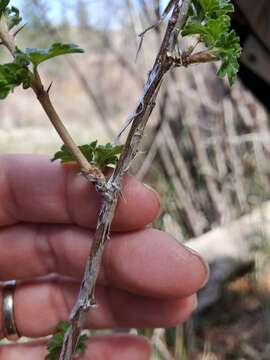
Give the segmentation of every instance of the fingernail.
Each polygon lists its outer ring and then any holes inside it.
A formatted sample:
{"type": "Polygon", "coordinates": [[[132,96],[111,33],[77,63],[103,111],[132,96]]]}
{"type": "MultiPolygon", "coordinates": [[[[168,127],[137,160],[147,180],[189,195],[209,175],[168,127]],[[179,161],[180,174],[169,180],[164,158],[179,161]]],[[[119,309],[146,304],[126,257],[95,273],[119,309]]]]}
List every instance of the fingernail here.
{"type": "Polygon", "coordinates": [[[158,200],[159,206],[159,212],[157,217],[159,217],[161,215],[162,211],[161,199],[159,193],[153,188],[149,185],[145,183],[142,184],[149,190],[155,194],[158,200]]]}
{"type": "Polygon", "coordinates": [[[210,275],[210,269],[209,265],[206,261],[202,256],[202,255],[195,250],[185,244],[182,244],[186,249],[189,252],[193,255],[194,255],[199,259],[203,266],[205,270],[205,280],[201,286],[200,289],[202,289],[207,283],[209,279],[210,275]]]}

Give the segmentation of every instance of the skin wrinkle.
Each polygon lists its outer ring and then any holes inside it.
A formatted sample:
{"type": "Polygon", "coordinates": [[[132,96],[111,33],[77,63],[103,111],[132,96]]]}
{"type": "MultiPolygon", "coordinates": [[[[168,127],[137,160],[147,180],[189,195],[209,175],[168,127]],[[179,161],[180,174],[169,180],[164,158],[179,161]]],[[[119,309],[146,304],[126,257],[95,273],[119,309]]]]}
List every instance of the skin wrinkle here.
{"type": "Polygon", "coordinates": [[[53,243],[50,238],[50,233],[46,234],[45,232],[46,230],[46,226],[44,225],[36,225],[36,231],[35,236],[33,240],[33,246],[37,255],[37,257],[43,269],[43,273],[45,274],[49,274],[53,272],[57,272],[53,269],[58,269],[58,264],[57,257],[52,244],[53,243]]]}

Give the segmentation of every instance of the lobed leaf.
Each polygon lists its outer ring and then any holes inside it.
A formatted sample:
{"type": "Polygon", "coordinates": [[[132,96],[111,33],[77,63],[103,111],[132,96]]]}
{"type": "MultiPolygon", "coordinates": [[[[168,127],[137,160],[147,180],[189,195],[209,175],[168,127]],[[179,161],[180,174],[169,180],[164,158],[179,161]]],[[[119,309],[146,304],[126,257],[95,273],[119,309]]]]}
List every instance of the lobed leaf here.
{"type": "Polygon", "coordinates": [[[230,85],[231,85],[235,82],[237,73],[239,69],[239,65],[238,60],[241,54],[241,48],[239,43],[240,39],[233,30],[231,32],[223,34],[220,39],[220,43],[219,54],[221,61],[221,65],[218,71],[218,75],[222,78],[227,75],[230,85]]]}
{"type": "MultiPolygon", "coordinates": [[[[63,145],[60,151],[56,152],[52,160],[52,161],[59,160],[63,163],[71,162],[75,161],[75,159],[71,153],[66,145],[63,145]]],[[[93,154],[97,141],[93,142],[88,145],[82,145],[78,146],[78,147],[86,158],[90,163],[93,161],[93,154]]]]}
{"type": "Polygon", "coordinates": [[[195,6],[199,12],[203,12],[205,18],[214,18],[234,12],[234,7],[230,0],[193,0],[193,2],[195,6]]]}
{"type": "Polygon", "coordinates": [[[221,65],[218,74],[221,78],[227,76],[230,84],[232,85],[235,80],[239,68],[238,59],[241,54],[240,40],[234,31],[230,30],[231,24],[229,14],[235,10],[230,0],[193,0],[193,12],[189,18],[182,32],[182,36],[199,35],[201,40],[206,46],[217,58],[221,60],[221,65]]]}
{"type": "Polygon", "coordinates": [[[85,51],[77,46],[78,45],[73,44],[53,43],[50,48],[46,49],[32,48],[27,48],[25,52],[31,62],[35,67],[37,66],[41,63],[55,57],[67,54],[78,53],[82,53],[85,51]]]}
{"type": "Polygon", "coordinates": [[[115,146],[109,143],[105,144],[107,145],[101,145],[97,146],[94,152],[94,157],[93,161],[95,165],[101,169],[107,166],[110,166],[116,164],[118,157],[118,156],[121,152],[123,148],[123,146],[121,145],[117,145],[115,146]]]}
{"type": "MultiPolygon", "coordinates": [[[[102,169],[107,166],[112,166],[117,162],[118,156],[121,152],[124,146],[120,145],[115,146],[109,143],[105,145],[98,145],[96,140],[86,145],[82,145],[78,146],[81,151],[88,161],[99,168],[102,169]]],[[[71,162],[75,161],[75,159],[68,149],[66,145],[63,145],[60,151],[56,152],[52,160],[52,161],[59,160],[63,163],[71,162]]]]}

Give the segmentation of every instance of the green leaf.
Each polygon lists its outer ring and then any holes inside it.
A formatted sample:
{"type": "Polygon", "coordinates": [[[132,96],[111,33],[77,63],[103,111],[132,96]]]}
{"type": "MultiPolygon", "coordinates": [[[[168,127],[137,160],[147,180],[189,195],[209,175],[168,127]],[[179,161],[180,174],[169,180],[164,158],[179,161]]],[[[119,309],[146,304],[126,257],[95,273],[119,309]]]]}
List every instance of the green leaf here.
{"type": "MultiPolygon", "coordinates": [[[[69,329],[70,325],[70,323],[66,321],[62,321],[58,324],[56,333],[53,335],[49,342],[47,346],[48,353],[46,357],[45,356],[45,360],[57,360],[59,357],[63,343],[65,334],[68,329],[69,329]]],[[[75,351],[75,354],[80,354],[84,352],[86,348],[88,336],[86,335],[81,335],[79,339],[78,344],[75,351]]]]}
{"type": "Polygon", "coordinates": [[[30,62],[27,55],[25,54],[17,48],[16,49],[15,57],[14,59],[14,63],[15,63],[23,67],[27,67],[30,63],[30,62]]]}
{"type": "Polygon", "coordinates": [[[88,336],[86,335],[81,335],[77,346],[76,349],[76,354],[81,354],[85,352],[87,344],[88,336]]]}
{"type": "Polygon", "coordinates": [[[216,41],[218,41],[223,34],[229,31],[230,27],[230,17],[226,15],[222,15],[217,18],[213,18],[206,20],[201,21],[195,17],[191,17],[188,21],[182,32],[182,36],[196,35],[200,35],[202,39],[208,47],[214,46],[216,41]]]}
{"type": "MultiPolygon", "coordinates": [[[[57,152],[52,160],[53,161],[57,160],[61,160],[62,163],[64,163],[76,161],[75,159],[65,144],[61,148],[61,150],[57,152]]],[[[88,145],[84,145],[78,146],[78,147],[89,162],[91,163],[93,159],[93,153],[94,149],[93,144],[95,145],[97,143],[95,142],[88,145]]]]}
{"type": "Polygon", "coordinates": [[[10,1],[11,0],[0,0],[0,15],[5,11],[10,1]]]}
{"type": "Polygon", "coordinates": [[[59,330],[61,332],[66,332],[68,329],[70,325],[68,321],[60,321],[57,326],[57,330],[59,330]]]}
{"type": "Polygon", "coordinates": [[[53,43],[49,49],[27,48],[25,52],[28,56],[29,60],[31,61],[34,66],[38,66],[39,64],[52,58],[55,57],[67,54],[78,53],[82,53],[85,51],[74,44],[71,44],[53,43]]]}
{"type": "MultiPolygon", "coordinates": [[[[105,145],[97,145],[97,140],[87,145],[82,145],[78,146],[81,151],[88,161],[99,168],[102,169],[107,166],[112,166],[117,162],[118,156],[121,152],[124,146],[120,145],[115,146],[109,143],[105,145]]],[[[70,152],[66,145],[63,145],[60,151],[56,152],[52,160],[52,161],[59,160],[63,163],[71,162],[76,160],[70,152]]]]}
{"type": "Polygon", "coordinates": [[[107,166],[113,165],[117,162],[118,156],[121,152],[123,148],[123,146],[122,145],[118,145],[114,146],[112,144],[108,143],[105,145],[100,145],[95,149],[94,156],[94,164],[101,169],[107,166]]]}
{"type": "Polygon", "coordinates": [[[225,15],[234,11],[234,7],[230,0],[198,0],[199,3],[206,17],[212,18],[216,18],[220,16],[225,15]]]}
{"type": "Polygon", "coordinates": [[[209,51],[213,53],[217,58],[221,60],[221,66],[217,73],[221,77],[227,76],[231,86],[235,80],[239,68],[238,61],[241,54],[240,39],[233,30],[230,30],[231,22],[229,14],[235,10],[230,0],[193,0],[193,13],[189,18],[182,32],[182,36],[199,35],[201,40],[205,45],[209,51]]]}
{"type": "Polygon", "coordinates": [[[227,75],[230,85],[232,86],[236,79],[237,73],[239,69],[239,65],[238,61],[235,57],[229,58],[228,56],[228,58],[223,60],[221,65],[218,71],[218,76],[222,78],[223,78],[227,75]]]}
{"type": "Polygon", "coordinates": [[[188,21],[188,22],[182,31],[182,36],[199,35],[203,38],[206,36],[210,35],[209,34],[207,27],[194,19],[193,21],[188,21]]]}
{"type": "Polygon", "coordinates": [[[222,61],[220,69],[218,71],[218,75],[222,78],[227,75],[230,85],[232,85],[235,81],[239,67],[238,59],[241,54],[241,48],[239,42],[239,38],[233,30],[231,32],[223,34],[220,39],[220,43],[219,54],[221,61],[222,61]]]}
{"type": "Polygon", "coordinates": [[[25,88],[29,88],[31,84],[31,78],[28,70],[27,67],[23,66],[20,64],[16,63],[16,58],[13,63],[9,63],[2,65],[0,65],[0,99],[2,99],[6,98],[8,94],[14,90],[14,88],[15,88],[21,85],[25,88]]]}

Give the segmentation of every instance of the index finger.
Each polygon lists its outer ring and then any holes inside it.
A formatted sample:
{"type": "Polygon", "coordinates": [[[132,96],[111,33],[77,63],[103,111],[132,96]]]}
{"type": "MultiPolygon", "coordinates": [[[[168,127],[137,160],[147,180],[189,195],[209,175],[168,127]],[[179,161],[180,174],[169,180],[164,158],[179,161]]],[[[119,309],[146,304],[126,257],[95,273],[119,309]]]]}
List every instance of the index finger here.
{"type": "MultiPolygon", "coordinates": [[[[19,222],[73,224],[81,226],[94,228],[95,226],[100,206],[100,196],[92,185],[79,175],[77,170],[63,167],[60,163],[51,163],[46,156],[22,155],[6,155],[0,157],[0,226],[8,226],[19,222]]],[[[156,193],[132,177],[127,176],[124,181],[123,196],[119,201],[112,228],[118,231],[124,231],[138,229],[152,222],[158,214],[160,205],[156,193]]]]}

